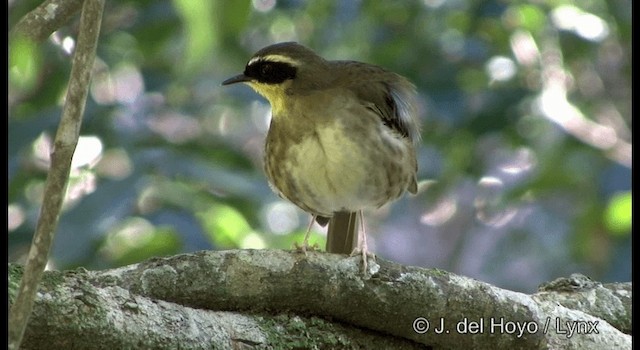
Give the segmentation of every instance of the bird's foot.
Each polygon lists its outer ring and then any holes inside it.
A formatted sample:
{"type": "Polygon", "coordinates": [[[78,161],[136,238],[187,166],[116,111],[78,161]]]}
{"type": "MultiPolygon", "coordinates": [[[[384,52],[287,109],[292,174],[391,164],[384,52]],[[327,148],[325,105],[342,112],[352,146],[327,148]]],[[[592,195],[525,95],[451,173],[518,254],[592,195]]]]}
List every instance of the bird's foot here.
{"type": "Polygon", "coordinates": [[[371,257],[375,261],[376,257],[374,253],[368,251],[367,239],[365,231],[364,222],[364,217],[361,209],[358,213],[360,218],[360,222],[361,230],[358,231],[358,244],[350,254],[352,256],[361,255],[362,260],[363,272],[366,274],[368,270],[368,258],[371,257]]]}
{"type": "Polygon", "coordinates": [[[299,252],[304,253],[306,256],[307,251],[317,251],[321,250],[317,243],[312,244],[314,245],[309,246],[308,242],[306,240],[301,244],[296,243],[295,241],[293,245],[296,251],[299,252]]]}
{"type": "Polygon", "coordinates": [[[373,253],[367,250],[366,246],[362,247],[357,247],[351,252],[350,256],[355,256],[360,255],[362,259],[363,269],[365,273],[368,269],[368,258],[372,258],[375,262],[376,257],[377,256],[373,253]]]}
{"type": "Polygon", "coordinates": [[[319,250],[319,246],[315,243],[311,246],[309,246],[308,242],[311,228],[317,216],[318,215],[313,215],[309,224],[306,231],[304,239],[302,243],[302,245],[300,245],[296,242],[294,242],[294,247],[296,251],[304,253],[306,255],[307,251],[309,250],[314,251],[318,251],[319,250]]]}

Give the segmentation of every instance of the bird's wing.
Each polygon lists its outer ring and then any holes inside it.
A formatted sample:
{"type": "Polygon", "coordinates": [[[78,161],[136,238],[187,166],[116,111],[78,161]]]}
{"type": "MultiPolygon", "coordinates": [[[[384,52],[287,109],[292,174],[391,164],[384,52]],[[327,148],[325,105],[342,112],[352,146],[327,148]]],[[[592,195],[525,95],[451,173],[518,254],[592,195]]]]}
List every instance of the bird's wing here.
{"type": "Polygon", "coordinates": [[[408,138],[413,142],[418,142],[420,138],[420,127],[417,115],[417,104],[415,87],[405,78],[392,72],[387,71],[380,67],[356,61],[334,61],[341,69],[342,74],[335,74],[342,80],[339,84],[349,87],[367,107],[378,115],[382,120],[383,124],[400,135],[408,138]]]}

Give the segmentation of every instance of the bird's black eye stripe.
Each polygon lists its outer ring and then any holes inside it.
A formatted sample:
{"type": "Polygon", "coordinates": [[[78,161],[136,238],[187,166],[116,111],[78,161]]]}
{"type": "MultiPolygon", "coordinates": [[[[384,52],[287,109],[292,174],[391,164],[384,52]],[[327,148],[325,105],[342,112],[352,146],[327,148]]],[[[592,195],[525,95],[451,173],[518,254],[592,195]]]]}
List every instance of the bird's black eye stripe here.
{"type": "Polygon", "coordinates": [[[260,73],[261,77],[268,77],[272,75],[273,73],[273,65],[267,62],[263,63],[260,68],[260,73]]]}
{"type": "Polygon", "coordinates": [[[280,84],[286,80],[295,78],[297,69],[289,63],[258,60],[252,63],[245,68],[244,75],[254,79],[261,83],[270,84],[280,84]]]}

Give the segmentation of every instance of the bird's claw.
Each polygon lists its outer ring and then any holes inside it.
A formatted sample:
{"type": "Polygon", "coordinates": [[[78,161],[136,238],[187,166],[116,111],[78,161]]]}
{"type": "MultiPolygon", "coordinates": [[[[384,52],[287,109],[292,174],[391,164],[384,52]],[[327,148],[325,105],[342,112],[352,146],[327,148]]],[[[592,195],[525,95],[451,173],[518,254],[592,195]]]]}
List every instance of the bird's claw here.
{"type": "Polygon", "coordinates": [[[350,255],[351,257],[359,255],[361,256],[363,265],[363,270],[365,273],[368,269],[368,258],[372,258],[375,262],[376,256],[376,255],[365,248],[365,249],[358,247],[356,247],[351,253],[350,255]]]}
{"type": "Polygon", "coordinates": [[[301,245],[296,242],[293,243],[295,244],[293,244],[296,251],[304,253],[306,256],[307,251],[318,251],[319,249],[319,247],[317,243],[312,244],[314,245],[309,246],[307,242],[303,242],[301,245]]]}

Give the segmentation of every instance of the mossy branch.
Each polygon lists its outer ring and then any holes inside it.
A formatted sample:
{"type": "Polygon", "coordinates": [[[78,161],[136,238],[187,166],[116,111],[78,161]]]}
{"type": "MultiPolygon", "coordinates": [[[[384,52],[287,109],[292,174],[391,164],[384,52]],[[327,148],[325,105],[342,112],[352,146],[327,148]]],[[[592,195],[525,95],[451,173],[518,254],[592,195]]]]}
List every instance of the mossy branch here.
{"type": "Polygon", "coordinates": [[[384,348],[409,349],[431,347],[439,349],[532,349],[631,348],[631,283],[603,285],[578,274],[546,285],[539,292],[529,295],[506,290],[475,280],[439,270],[405,266],[380,259],[370,260],[367,274],[362,274],[360,258],[317,252],[302,253],[276,250],[235,250],[231,251],[210,251],[153,259],[139,264],[103,271],[49,272],[37,301],[34,320],[29,326],[25,340],[26,348],[38,348],[46,342],[49,349],[94,348],[128,348],[135,347],[163,349],[237,348],[241,342],[259,349],[282,348],[295,343],[300,348],[372,348],[384,338],[388,340],[384,348]],[[424,320],[431,324],[426,330],[424,320]],[[439,332],[443,322],[445,331],[439,332]]]}

